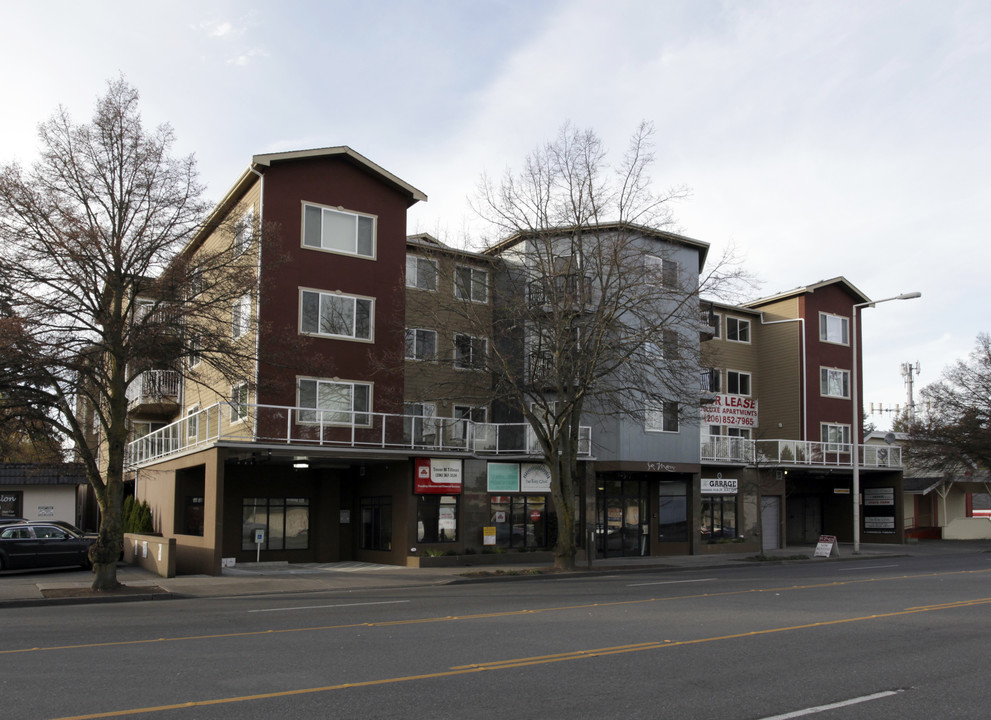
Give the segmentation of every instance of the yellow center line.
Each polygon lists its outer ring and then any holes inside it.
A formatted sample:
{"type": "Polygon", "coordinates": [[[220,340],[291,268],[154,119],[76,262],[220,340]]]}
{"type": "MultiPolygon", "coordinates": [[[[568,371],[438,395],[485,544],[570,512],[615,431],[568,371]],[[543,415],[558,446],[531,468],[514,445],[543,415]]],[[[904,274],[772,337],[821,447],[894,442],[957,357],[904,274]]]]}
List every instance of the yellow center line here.
{"type": "Polygon", "coordinates": [[[861,578],[854,580],[759,589],[713,592],[658,598],[601,602],[585,604],[521,610],[388,621],[237,632],[229,633],[152,638],[136,640],[41,647],[15,648],[0,651],[0,655],[129,646],[170,642],[181,642],[236,638],[306,632],[314,632],[360,628],[388,627],[418,624],[473,620],[600,608],[754,594],[806,590],[849,585],[952,575],[959,575],[991,572],[987,569],[906,575],[887,578],[861,578]]]}
{"type": "Polygon", "coordinates": [[[539,656],[452,667],[445,671],[356,682],[232,697],[194,701],[57,718],[56,720],[94,720],[217,705],[240,703],[328,692],[340,690],[452,677],[474,673],[533,666],[551,663],[581,660],[613,655],[731,640],[873,620],[991,603],[990,597],[937,605],[909,608],[904,610],[859,617],[841,619],[709,637],[678,641],[665,640],[539,656]]]}

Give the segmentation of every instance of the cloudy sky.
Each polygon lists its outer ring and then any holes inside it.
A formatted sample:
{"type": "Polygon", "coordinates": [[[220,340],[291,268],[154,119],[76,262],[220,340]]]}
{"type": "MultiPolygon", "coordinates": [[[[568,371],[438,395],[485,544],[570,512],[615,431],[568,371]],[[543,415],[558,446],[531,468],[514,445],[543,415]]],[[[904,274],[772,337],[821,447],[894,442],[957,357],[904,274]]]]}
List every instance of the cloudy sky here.
{"type": "MultiPolygon", "coordinates": [[[[409,232],[430,232],[453,245],[474,234],[475,222],[466,202],[483,172],[499,175],[566,123],[596,130],[617,158],[641,119],[655,124],[657,186],[688,185],[693,194],[674,208],[678,231],[711,244],[713,257],[732,244],[763,284],[753,295],[768,295],[843,274],[872,300],[920,290],[922,299],[883,304],[864,311],[865,404],[905,405],[901,364],[921,362],[920,384],[935,381],[946,365],[965,356],[988,327],[991,195],[991,5],[985,0],[649,0],[637,1],[445,0],[169,2],[72,2],[7,0],[0,5],[0,99],[0,161],[30,163],[37,147],[36,126],[63,104],[79,122],[88,119],[109,78],[122,74],[141,92],[145,124],[171,123],[181,153],[195,153],[210,197],[218,200],[257,153],[347,144],[430,197],[411,211],[409,232]]],[[[880,429],[890,426],[891,414],[869,417],[880,429]]]]}

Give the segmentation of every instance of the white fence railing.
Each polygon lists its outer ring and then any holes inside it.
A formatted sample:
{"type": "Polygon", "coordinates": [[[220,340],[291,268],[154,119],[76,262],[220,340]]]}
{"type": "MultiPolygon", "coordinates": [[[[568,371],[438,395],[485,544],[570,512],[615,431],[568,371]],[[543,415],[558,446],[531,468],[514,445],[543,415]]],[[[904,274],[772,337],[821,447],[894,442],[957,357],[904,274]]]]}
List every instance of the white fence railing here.
{"type": "MultiPolygon", "coordinates": [[[[736,437],[703,436],[701,444],[701,461],[706,462],[723,462],[751,464],[755,462],[772,465],[852,467],[851,444],[788,440],[754,440],[736,437]]],[[[867,468],[898,468],[902,466],[901,447],[895,446],[858,445],[859,466],[867,468]]]]}
{"type": "MultiPolygon", "coordinates": [[[[540,453],[528,424],[479,423],[464,419],[328,410],[281,406],[243,405],[222,402],[190,414],[175,422],[129,443],[127,461],[132,467],[223,441],[325,447],[381,449],[442,452],[446,451],[485,455],[535,455],[540,453]]],[[[591,427],[581,426],[578,455],[586,457],[591,456],[591,427]]]]}

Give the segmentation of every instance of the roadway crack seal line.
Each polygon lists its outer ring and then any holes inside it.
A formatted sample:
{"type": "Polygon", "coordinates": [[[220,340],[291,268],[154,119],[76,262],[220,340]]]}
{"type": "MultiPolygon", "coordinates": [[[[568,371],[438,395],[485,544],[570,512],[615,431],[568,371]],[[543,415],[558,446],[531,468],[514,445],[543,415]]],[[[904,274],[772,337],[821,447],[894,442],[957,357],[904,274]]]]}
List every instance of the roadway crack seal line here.
{"type": "Polygon", "coordinates": [[[551,663],[588,659],[604,656],[730,640],[872,620],[958,608],[991,603],[991,597],[952,604],[912,608],[893,612],[754,631],[680,641],[667,640],[516,659],[452,667],[445,671],[324,686],[215,699],[183,702],[174,704],[62,717],[54,720],[93,720],[199,707],[255,701],[320,693],[353,688],[359,688],[451,677],[487,671],[527,667],[551,663]]]}
{"type": "MultiPolygon", "coordinates": [[[[62,651],[91,648],[136,645],[161,642],[177,642],[258,636],[288,633],[328,631],[370,627],[386,627],[413,624],[435,623],[527,615],[629,605],[762,593],[778,593],[787,591],[817,589],[828,587],[965,574],[988,573],[989,569],[905,575],[892,578],[867,578],[808,585],[797,585],[781,587],[695,594],[667,597],[592,603],[588,604],[476,614],[472,615],[450,616],[390,621],[354,623],[349,624],[265,630],[245,632],[124,641],[43,647],[17,648],[0,651],[0,655],[33,652],[62,651]]],[[[977,599],[978,604],[985,602],[977,599]]]]}

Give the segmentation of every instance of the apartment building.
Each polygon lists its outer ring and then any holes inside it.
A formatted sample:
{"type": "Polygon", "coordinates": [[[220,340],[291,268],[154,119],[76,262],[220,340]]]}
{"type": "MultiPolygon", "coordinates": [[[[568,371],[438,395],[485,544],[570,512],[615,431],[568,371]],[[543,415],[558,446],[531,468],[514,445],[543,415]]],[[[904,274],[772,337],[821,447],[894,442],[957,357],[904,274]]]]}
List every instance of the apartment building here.
{"type": "Polygon", "coordinates": [[[895,543],[903,540],[901,455],[899,446],[864,446],[862,420],[854,425],[851,386],[855,361],[859,386],[862,377],[860,356],[854,359],[851,332],[854,306],[871,300],[842,276],[736,306],[712,303],[713,336],[706,344],[706,383],[714,400],[703,407],[702,444],[701,538],[705,551],[716,552],[731,543],[759,550],[813,542],[822,534],[836,535],[841,541],[853,540],[852,452],[856,438],[862,500],[862,540],[895,543]]]}
{"type": "MultiPolygon", "coordinates": [[[[134,439],[128,449],[135,496],[150,503],[156,531],[176,542],[178,573],[219,573],[224,563],[264,560],[417,564],[427,555],[474,556],[473,563],[497,559],[501,550],[550,551],[556,537],[549,470],[519,409],[500,396],[489,359],[497,351],[519,356],[520,368],[539,380],[543,355],[533,350],[535,317],[518,322],[523,301],[532,311],[553,288],[585,288],[593,265],[579,259],[573,232],[550,244],[551,286],[512,285],[535,238],[518,234],[478,254],[449,247],[427,234],[406,236],[406,210],[426,195],[348,147],[255,155],[185,254],[227,247],[256,274],[256,289],[235,301],[218,332],[229,333],[257,358],[241,377],[220,376],[205,352],[189,358],[183,370],[138,367],[129,405],[134,439]]],[[[713,304],[700,323],[696,291],[708,245],[676,234],[617,224],[599,230],[628,240],[664,320],[664,330],[626,350],[652,370],[646,375],[623,377],[622,387],[664,385],[665,391],[626,395],[622,402],[590,401],[581,417],[577,493],[579,551],[596,557],[721,552],[806,542],[825,531],[842,537],[850,524],[850,312],[865,296],[841,278],[740,306],[713,304]]],[[[864,485],[882,502],[888,490],[902,494],[895,448],[863,459],[864,485]]],[[[888,541],[902,531],[899,519],[864,520],[888,541]]],[[[614,371],[617,378],[639,363],[628,362],[614,371]]]]}

